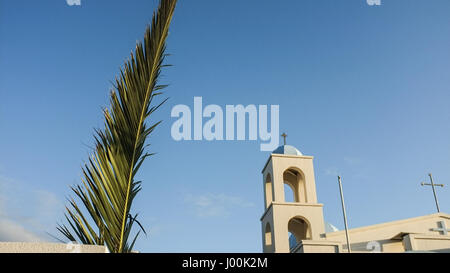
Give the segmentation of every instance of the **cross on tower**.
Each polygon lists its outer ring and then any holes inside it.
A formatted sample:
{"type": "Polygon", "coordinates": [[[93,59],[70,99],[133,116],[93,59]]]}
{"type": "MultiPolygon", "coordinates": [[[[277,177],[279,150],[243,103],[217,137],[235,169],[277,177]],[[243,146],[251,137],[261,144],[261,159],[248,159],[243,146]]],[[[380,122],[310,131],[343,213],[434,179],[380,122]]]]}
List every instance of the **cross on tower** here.
{"type": "Polygon", "coordinates": [[[286,145],[286,139],[287,135],[288,134],[284,133],[281,135],[284,139],[284,145],[286,145]]]}
{"type": "Polygon", "coordinates": [[[448,235],[448,233],[450,230],[450,229],[447,229],[445,222],[446,221],[439,221],[438,224],[439,228],[434,228],[430,229],[433,231],[437,231],[441,233],[443,235],[448,235]]]}
{"type": "Polygon", "coordinates": [[[437,209],[438,212],[440,212],[439,204],[438,201],[435,189],[435,185],[436,186],[444,187],[444,184],[434,184],[433,180],[432,175],[431,173],[427,174],[429,175],[430,181],[432,183],[428,183],[422,182],[421,185],[424,186],[431,186],[434,196],[437,209]]]}

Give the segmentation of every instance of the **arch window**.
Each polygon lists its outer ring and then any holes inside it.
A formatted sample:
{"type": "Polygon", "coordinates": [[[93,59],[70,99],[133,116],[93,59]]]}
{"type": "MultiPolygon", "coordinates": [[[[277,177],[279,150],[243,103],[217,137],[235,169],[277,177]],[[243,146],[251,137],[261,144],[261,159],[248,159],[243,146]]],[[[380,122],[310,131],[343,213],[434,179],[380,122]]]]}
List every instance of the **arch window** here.
{"type": "Polygon", "coordinates": [[[273,185],[272,181],[271,176],[270,174],[267,174],[265,182],[265,186],[266,208],[270,206],[270,205],[273,201],[273,185]]]}
{"type": "Polygon", "coordinates": [[[303,174],[299,170],[292,168],[290,168],[283,172],[284,191],[285,197],[285,202],[295,202],[306,203],[307,201],[305,182],[303,174]]]}
{"type": "Polygon", "coordinates": [[[297,216],[290,219],[288,223],[288,227],[289,245],[291,250],[296,247],[298,243],[302,240],[310,240],[311,238],[311,230],[310,225],[306,220],[301,217],[297,216]]]}
{"type": "Polygon", "coordinates": [[[269,223],[267,223],[265,227],[265,235],[264,240],[265,238],[265,247],[271,247],[272,245],[272,234],[271,227],[269,223]]]}

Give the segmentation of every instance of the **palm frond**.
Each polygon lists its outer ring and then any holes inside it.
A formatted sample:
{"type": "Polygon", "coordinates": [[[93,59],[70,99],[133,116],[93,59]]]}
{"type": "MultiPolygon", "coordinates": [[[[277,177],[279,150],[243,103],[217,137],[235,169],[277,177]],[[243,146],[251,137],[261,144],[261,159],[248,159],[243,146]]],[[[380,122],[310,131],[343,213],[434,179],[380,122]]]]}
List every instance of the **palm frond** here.
{"type": "Polygon", "coordinates": [[[153,14],[152,25],[147,27],[143,43],[139,42],[134,52],[121,70],[119,76],[115,79],[110,97],[110,109],[104,109],[105,125],[104,130],[96,130],[94,135],[95,141],[95,152],[84,165],[82,184],[71,188],[88,214],[84,215],[82,209],[73,199],[69,200],[70,204],[66,209],[66,217],[69,227],[65,225],[58,225],[57,229],[65,237],[71,241],[77,240],[84,244],[106,245],[111,252],[130,252],[133,247],[140,232],[129,242],[133,224],[137,223],[141,228],[145,232],[135,216],[130,215],[131,206],[136,194],[141,190],[141,181],[135,181],[135,176],[146,157],[153,155],[145,152],[147,137],[152,133],[159,122],[150,125],[146,124],[146,119],[166,101],[154,106],[153,99],[160,94],[165,85],[158,85],[158,81],[165,57],[166,39],[177,0],[161,0],[157,12],[153,14]]]}

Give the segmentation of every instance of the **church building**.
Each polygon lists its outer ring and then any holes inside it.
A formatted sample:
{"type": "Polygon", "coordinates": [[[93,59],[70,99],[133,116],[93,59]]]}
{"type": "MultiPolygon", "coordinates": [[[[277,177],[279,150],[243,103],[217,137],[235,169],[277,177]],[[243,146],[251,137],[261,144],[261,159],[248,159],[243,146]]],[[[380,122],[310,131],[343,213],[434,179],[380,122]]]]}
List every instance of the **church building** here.
{"type": "MultiPolygon", "coordinates": [[[[265,201],[264,212],[261,218],[263,253],[349,253],[345,231],[332,230],[330,225],[326,228],[323,215],[323,204],[318,203],[317,199],[313,163],[313,157],[304,155],[297,149],[290,145],[282,145],[272,152],[262,170],[265,201]],[[285,185],[291,188],[293,193],[293,200],[285,200],[285,185]]],[[[351,252],[450,252],[450,215],[445,213],[437,213],[423,216],[357,228],[349,229],[348,234],[351,252]]]]}

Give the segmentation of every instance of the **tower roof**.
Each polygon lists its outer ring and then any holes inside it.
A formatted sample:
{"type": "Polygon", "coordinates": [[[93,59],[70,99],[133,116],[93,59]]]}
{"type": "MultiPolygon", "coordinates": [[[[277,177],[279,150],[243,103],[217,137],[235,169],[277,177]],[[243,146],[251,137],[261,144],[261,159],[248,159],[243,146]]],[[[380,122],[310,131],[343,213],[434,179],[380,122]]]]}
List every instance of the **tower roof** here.
{"type": "Polygon", "coordinates": [[[301,156],[303,155],[298,149],[293,146],[289,145],[281,145],[272,152],[274,154],[278,154],[293,155],[297,155],[301,156]]]}

